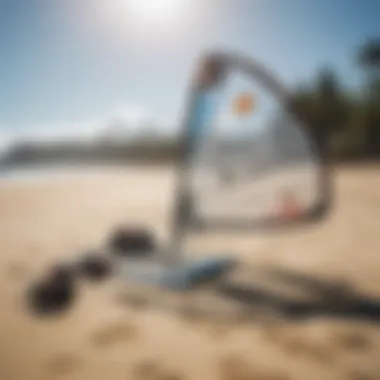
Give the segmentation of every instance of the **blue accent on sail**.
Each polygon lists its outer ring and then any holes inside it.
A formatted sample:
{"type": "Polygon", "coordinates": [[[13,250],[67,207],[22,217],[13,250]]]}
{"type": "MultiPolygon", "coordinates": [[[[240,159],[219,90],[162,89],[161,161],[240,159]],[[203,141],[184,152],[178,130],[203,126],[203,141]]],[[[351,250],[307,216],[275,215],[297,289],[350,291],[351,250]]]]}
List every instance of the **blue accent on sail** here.
{"type": "Polygon", "coordinates": [[[194,107],[191,114],[189,129],[190,127],[190,138],[189,145],[190,143],[191,153],[195,151],[199,145],[199,143],[212,125],[213,118],[216,116],[217,112],[218,102],[218,98],[217,94],[214,89],[213,91],[202,91],[198,92],[195,96],[194,107]]]}

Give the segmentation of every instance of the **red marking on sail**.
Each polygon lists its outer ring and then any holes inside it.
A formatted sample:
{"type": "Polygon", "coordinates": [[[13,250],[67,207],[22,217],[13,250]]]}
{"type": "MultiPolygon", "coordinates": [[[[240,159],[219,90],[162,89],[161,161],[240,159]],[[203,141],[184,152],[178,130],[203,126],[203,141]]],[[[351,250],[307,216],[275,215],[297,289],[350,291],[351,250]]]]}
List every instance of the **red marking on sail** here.
{"type": "Polygon", "coordinates": [[[294,194],[289,192],[284,192],[286,193],[283,193],[280,200],[279,211],[279,215],[280,217],[288,220],[289,219],[296,219],[300,217],[302,213],[302,208],[300,204],[294,194]]]}

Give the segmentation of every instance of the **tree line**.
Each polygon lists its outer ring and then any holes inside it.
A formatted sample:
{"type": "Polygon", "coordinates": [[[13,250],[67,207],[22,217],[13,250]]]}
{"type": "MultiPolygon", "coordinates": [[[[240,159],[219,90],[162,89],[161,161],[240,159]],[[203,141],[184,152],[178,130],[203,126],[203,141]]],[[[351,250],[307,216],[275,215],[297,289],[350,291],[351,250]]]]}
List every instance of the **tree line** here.
{"type": "Polygon", "coordinates": [[[342,82],[336,72],[330,68],[322,68],[310,83],[305,83],[294,90],[291,96],[291,101],[302,120],[304,120],[314,136],[329,149],[332,158],[344,160],[380,159],[380,39],[372,39],[364,43],[358,50],[353,58],[353,63],[357,64],[361,72],[361,83],[359,88],[352,90],[342,82]]]}
{"type": "MultiPolygon", "coordinates": [[[[353,56],[353,63],[359,66],[362,78],[359,88],[353,90],[342,82],[336,72],[330,68],[322,68],[308,83],[304,83],[291,91],[290,102],[299,117],[305,124],[317,141],[327,147],[331,157],[336,160],[355,160],[380,159],[380,39],[372,39],[364,43],[353,56]]],[[[149,163],[172,162],[177,159],[181,153],[181,147],[178,138],[164,138],[149,134],[135,141],[119,141],[117,145],[110,144],[105,140],[86,147],[69,144],[60,144],[44,147],[27,143],[15,145],[0,161],[0,166],[38,162],[45,162],[68,159],[82,161],[113,160],[120,161],[141,160],[149,163]]],[[[286,134],[286,126],[281,128],[280,120],[277,127],[281,133],[286,134]]],[[[278,137],[283,140],[284,135],[278,137]]]]}

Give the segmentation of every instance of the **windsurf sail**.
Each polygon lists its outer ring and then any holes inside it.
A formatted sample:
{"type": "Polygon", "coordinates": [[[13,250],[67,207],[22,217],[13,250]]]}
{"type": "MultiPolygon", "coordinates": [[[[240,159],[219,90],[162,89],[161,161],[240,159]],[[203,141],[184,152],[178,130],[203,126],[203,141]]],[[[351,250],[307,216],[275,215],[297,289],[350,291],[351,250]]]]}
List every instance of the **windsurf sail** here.
{"type": "Polygon", "coordinates": [[[326,203],[328,194],[326,190],[325,161],[323,155],[312,139],[307,126],[303,124],[289,106],[287,94],[278,81],[255,62],[231,55],[219,57],[220,68],[216,70],[217,75],[211,75],[216,65],[212,66],[210,76],[210,66],[204,66],[201,79],[207,78],[206,83],[200,81],[193,91],[185,132],[185,149],[182,195],[186,194],[187,207],[184,219],[189,219],[189,225],[215,228],[220,227],[244,227],[253,228],[259,226],[279,225],[285,221],[301,220],[305,216],[310,216],[314,210],[326,203]]]}

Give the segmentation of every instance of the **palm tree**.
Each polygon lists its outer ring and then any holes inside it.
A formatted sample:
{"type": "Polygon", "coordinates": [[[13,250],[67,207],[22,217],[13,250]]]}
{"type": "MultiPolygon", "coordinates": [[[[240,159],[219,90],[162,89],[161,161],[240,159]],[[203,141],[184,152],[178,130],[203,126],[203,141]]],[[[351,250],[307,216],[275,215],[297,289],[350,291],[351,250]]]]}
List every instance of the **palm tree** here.
{"type": "Polygon", "coordinates": [[[365,101],[365,107],[367,110],[366,120],[367,142],[367,147],[370,155],[380,156],[380,117],[379,113],[380,103],[380,39],[370,39],[359,49],[358,56],[358,61],[364,71],[366,78],[367,95],[365,101]]]}
{"type": "Polygon", "coordinates": [[[319,72],[313,85],[308,89],[301,89],[293,95],[293,103],[299,115],[307,124],[315,138],[321,144],[327,148],[332,143],[335,138],[343,133],[348,123],[349,115],[349,105],[345,93],[342,89],[338,78],[334,71],[330,68],[324,68],[319,72]]]}
{"type": "Polygon", "coordinates": [[[378,94],[379,90],[380,74],[380,39],[371,39],[364,44],[359,50],[358,57],[358,62],[365,72],[367,79],[368,96],[372,96],[376,93],[378,94]]]}
{"type": "Polygon", "coordinates": [[[359,49],[358,57],[358,61],[361,66],[367,69],[380,69],[380,39],[374,39],[376,38],[368,40],[365,44],[361,45],[363,46],[359,49]]]}

